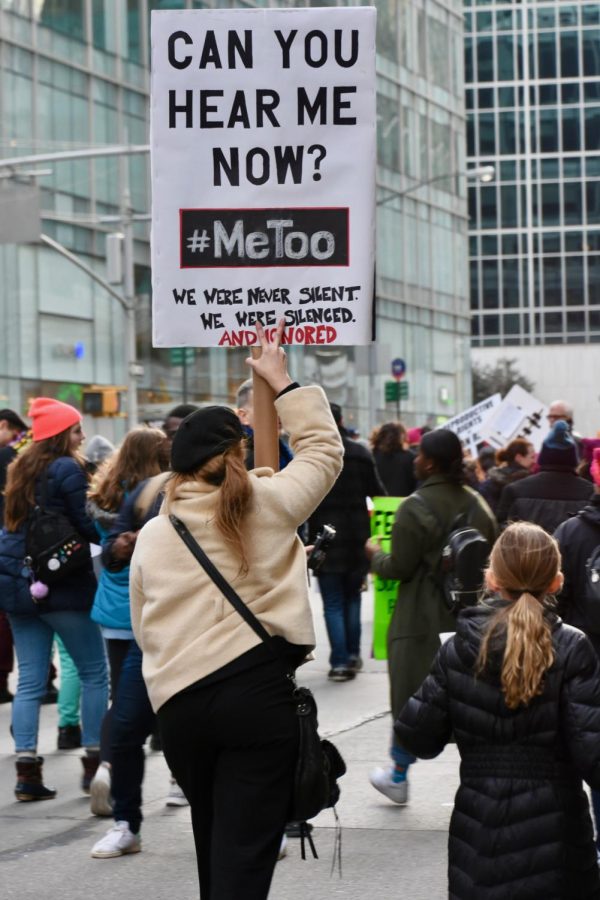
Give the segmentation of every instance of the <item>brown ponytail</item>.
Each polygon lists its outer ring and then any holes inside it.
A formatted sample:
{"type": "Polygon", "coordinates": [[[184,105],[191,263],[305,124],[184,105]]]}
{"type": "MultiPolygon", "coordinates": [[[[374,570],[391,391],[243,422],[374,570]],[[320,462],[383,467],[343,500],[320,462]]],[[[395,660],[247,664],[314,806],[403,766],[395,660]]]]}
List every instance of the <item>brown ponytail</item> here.
{"type": "Polygon", "coordinates": [[[243,533],[243,525],[252,497],[251,483],[245,466],[243,444],[240,442],[227,449],[224,453],[210,459],[198,470],[192,474],[174,474],[167,484],[166,493],[167,510],[176,495],[178,486],[185,482],[196,479],[205,481],[220,488],[215,519],[215,525],[240,562],[239,574],[244,575],[248,573],[249,567],[243,533]]]}
{"type": "Polygon", "coordinates": [[[555,659],[550,625],[544,616],[543,604],[548,588],[560,570],[560,553],[556,541],[538,526],[524,522],[518,522],[509,526],[500,537],[493,548],[490,560],[490,568],[494,578],[504,597],[512,601],[494,616],[481,643],[475,669],[478,674],[486,669],[491,642],[496,636],[505,639],[501,675],[501,686],[507,707],[511,709],[527,704],[543,691],[543,677],[555,659]]]}

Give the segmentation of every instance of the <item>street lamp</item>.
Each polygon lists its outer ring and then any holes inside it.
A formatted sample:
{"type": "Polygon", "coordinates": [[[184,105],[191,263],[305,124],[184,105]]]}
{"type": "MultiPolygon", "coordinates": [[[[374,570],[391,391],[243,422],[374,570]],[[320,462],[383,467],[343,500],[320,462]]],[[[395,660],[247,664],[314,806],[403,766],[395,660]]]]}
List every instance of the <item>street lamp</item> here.
{"type": "Polygon", "coordinates": [[[488,183],[492,181],[495,176],[495,167],[492,165],[483,165],[462,171],[457,171],[434,176],[430,178],[412,185],[401,191],[397,191],[393,189],[387,189],[388,193],[378,200],[376,204],[378,207],[387,204],[391,199],[400,198],[417,190],[424,186],[443,180],[463,175],[469,180],[474,180],[484,183],[488,183]]]}
{"type": "MultiPolygon", "coordinates": [[[[137,382],[141,369],[136,358],[136,332],[132,220],[150,218],[132,214],[128,187],[124,192],[121,215],[114,217],[105,217],[104,221],[119,221],[123,222],[124,242],[124,271],[122,290],[118,291],[106,280],[101,277],[77,256],[43,233],[39,239],[47,246],[59,253],[87,274],[93,280],[99,284],[123,307],[126,318],[126,369],[128,392],[128,428],[133,428],[138,421],[137,382]]],[[[121,157],[132,155],[149,153],[150,145],[106,145],[108,146],[0,159],[0,178],[6,170],[11,175],[22,174],[22,166],[44,163],[112,156],[121,157]]],[[[31,173],[38,175],[42,172],[31,173]]]]}

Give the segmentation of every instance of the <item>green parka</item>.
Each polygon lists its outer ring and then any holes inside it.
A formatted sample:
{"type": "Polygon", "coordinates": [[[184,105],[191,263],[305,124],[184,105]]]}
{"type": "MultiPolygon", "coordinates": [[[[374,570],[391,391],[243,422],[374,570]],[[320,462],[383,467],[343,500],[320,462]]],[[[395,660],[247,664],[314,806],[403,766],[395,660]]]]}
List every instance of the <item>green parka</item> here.
{"type": "Polygon", "coordinates": [[[440,568],[441,552],[457,516],[468,510],[475,496],[477,503],[467,519],[493,545],[497,532],[496,520],[487,503],[474,491],[442,475],[434,475],[427,479],[414,494],[404,500],[397,510],[391,536],[391,553],[377,552],[371,561],[371,570],[383,578],[400,580],[396,604],[388,632],[388,667],[390,679],[392,714],[397,717],[405,703],[419,687],[429,672],[435,655],[440,645],[439,633],[456,631],[456,620],[445,605],[441,587],[440,568]],[[443,534],[438,519],[446,524],[443,534]],[[437,511],[436,517],[429,505],[437,511]],[[419,500],[420,493],[426,501],[419,500]]]}

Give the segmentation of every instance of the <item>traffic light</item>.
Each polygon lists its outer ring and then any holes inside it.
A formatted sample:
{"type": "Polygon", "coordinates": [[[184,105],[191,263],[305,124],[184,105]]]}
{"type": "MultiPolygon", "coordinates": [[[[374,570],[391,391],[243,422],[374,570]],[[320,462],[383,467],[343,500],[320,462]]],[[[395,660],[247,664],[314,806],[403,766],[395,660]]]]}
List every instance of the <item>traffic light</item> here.
{"type": "Polygon", "coordinates": [[[110,416],[117,416],[122,414],[122,395],[120,389],[113,387],[95,387],[91,389],[83,391],[82,409],[83,413],[89,415],[97,417],[110,416]]]}

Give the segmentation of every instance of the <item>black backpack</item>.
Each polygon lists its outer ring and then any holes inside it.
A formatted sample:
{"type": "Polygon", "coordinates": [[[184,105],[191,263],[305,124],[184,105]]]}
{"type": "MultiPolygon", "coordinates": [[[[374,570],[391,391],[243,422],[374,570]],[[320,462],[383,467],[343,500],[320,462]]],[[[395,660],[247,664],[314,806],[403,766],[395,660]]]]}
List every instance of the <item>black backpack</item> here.
{"type": "MultiPolygon", "coordinates": [[[[478,529],[469,523],[472,511],[478,507],[478,496],[472,496],[468,508],[456,517],[442,548],[438,575],[444,600],[449,610],[456,616],[463,608],[477,604],[484,583],[484,572],[487,565],[491,549],[489,542],[478,529]]],[[[447,528],[436,509],[417,491],[416,495],[435,517],[443,533],[447,528]]]]}
{"type": "Polygon", "coordinates": [[[25,563],[32,571],[36,579],[49,586],[55,585],[74,572],[90,564],[91,559],[89,543],[81,537],[69,520],[64,514],[46,509],[47,495],[47,474],[43,473],[41,480],[41,493],[40,504],[36,505],[29,517],[26,527],[25,543],[26,553],[25,563]]]}

